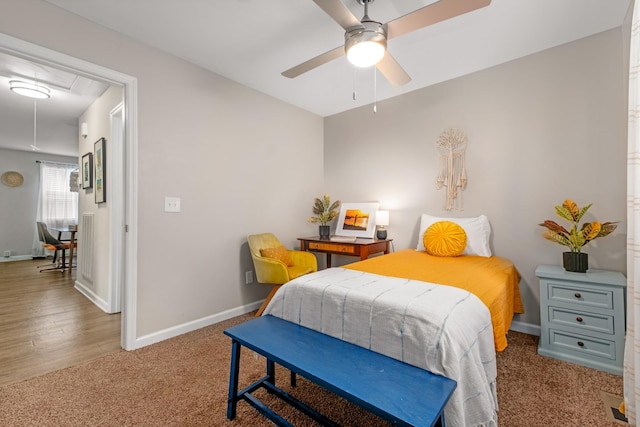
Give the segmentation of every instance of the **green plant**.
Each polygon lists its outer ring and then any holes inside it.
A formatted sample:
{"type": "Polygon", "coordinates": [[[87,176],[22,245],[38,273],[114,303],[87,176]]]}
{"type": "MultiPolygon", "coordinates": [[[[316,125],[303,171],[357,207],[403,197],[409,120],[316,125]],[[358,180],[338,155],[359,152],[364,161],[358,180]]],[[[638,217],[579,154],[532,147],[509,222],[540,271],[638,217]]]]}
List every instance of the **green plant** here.
{"type": "Polygon", "coordinates": [[[612,233],[617,227],[616,222],[609,222],[601,223],[597,221],[585,223],[578,229],[579,223],[584,215],[592,205],[591,203],[580,209],[576,203],[570,199],[566,199],[562,205],[555,207],[556,214],[561,218],[566,220],[572,224],[571,230],[567,230],[562,226],[551,220],[546,220],[539,225],[548,228],[543,234],[543,237],[553,242],[569,247],[571,252],[580,253],[582,247],[592,240],[600,237],[604,237],[612,233]]]}
{"type": "Polygon", "coordinates": [[[340,204],[340,200],[331,203],[329,194],[324,194],[322,198],[315,198],[314,204],[312,208],[312,212],[317,216],[308,217],[308,221],[314,223],[319,222],[323,225],[326,225],[336,217],[337,217],[338,213],[337,209],[339,208],[340,204]]]}

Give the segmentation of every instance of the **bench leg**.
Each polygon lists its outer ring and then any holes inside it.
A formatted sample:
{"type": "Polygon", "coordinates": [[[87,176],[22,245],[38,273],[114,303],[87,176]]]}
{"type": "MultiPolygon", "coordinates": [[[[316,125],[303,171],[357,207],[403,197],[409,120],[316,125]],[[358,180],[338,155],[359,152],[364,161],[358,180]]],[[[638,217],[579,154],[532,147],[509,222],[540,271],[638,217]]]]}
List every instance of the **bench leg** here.
{"type": "Polygon", "coordinates": [[[234,420],[236,413],[236,408],[238,400],[238,380],[240,365],[240,356],[241,346],[239,342],[232,340],[232,349],[230,370],[229,391],[228,397],[227,416],[228,420],[234,420]]]}
{"type": "Polygon", "coordinates": [[[275,369],[275,363],[271,360],[267,358],[266,363],[267,363],[266,368],[266,372],[267,376],[266,381],[274,385],[275,385],[276,378],[275,369]]]}

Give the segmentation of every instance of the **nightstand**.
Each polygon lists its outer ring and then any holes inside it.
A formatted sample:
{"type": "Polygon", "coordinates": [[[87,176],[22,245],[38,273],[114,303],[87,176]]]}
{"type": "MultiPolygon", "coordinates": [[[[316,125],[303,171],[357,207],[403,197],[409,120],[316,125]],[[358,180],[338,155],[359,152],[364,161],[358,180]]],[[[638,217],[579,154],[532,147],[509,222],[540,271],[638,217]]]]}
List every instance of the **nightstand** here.
{"type": "Polygon", "coordinates": [[[623,355],[625,331],[625,306],[626,278],[621,273],[613,271],[590,269],[585,273],[566,272],[562,267],[553,265],[539,265],[535,273],[540,283],[541,334],[538,350],[539,354],[620,375],[623,371],[623,355]]]}

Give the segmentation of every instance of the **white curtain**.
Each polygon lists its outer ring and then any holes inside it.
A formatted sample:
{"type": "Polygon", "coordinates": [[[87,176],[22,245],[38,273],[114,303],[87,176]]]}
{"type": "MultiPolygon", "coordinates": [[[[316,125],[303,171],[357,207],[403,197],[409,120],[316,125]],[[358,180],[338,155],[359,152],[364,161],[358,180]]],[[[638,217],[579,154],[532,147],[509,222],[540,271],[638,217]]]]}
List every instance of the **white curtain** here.
{"type": "MultiPolygon", "coordinates": [[[[36,221],[44,222],[48,228],[66,227],[71,224],[77,224],[78,220],[78,193],[71,191],[70,186],[71,174],[79,168],[74,164],[69,164],[46,162],[40,162],[40,174],[36,216],[36,221]]],[[[34,223],[35,234],[33,248],[33,256],[42,256],[44,252],[40,243],[35,224],[34,223]]]]}
{"type": "Polygon", "coordinates": [[[624,388],[625,414],[629,420],[629,425],[636,425],[637,413],[640,406],[640,343],[640,170],[640,83],[638,79],[640,70],[640,7],[637,1],[633,12],[630,51],[629,78],[628,154],[627,199],[627,306],[627,331],[625,347],[624,370],[624,388]]]}

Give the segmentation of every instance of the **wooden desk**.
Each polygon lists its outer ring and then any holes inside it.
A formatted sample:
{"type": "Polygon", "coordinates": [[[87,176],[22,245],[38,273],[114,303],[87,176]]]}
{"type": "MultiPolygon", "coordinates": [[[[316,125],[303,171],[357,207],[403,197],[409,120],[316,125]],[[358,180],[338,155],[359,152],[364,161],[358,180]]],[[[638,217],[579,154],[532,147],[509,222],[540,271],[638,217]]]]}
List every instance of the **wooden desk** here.
{"type": "Polygon", "coordinates": [[[321,239],[317,236],[312,237],[299,238],[301,250],[306,251],[320,252],[326,254],[326,263],[327,269],[331,267],[331,254],[354,256],[358,256],[361,260],[365,260],[372,254],[383,252],[386,254],[390,253],[390,243],[392,239],[379,240],[375,239],[358,238],[353,242],[341,242],[321,239]]]}
{"type": "MultiPolygon", "coordinates": [[[[51,228],[53,230],[58,231],[58,240],[61,240],[62,234],[64,232],[70,233],[70,240],[69,259],[68,270],[70,274],[72,272],[73,264],[73,259],[75,243],[75,235],[77,231],[77,226],[72,228],[66,227],[51,228]]],[[[64,258],[63,261],[64,263],[64,258]]]]}

